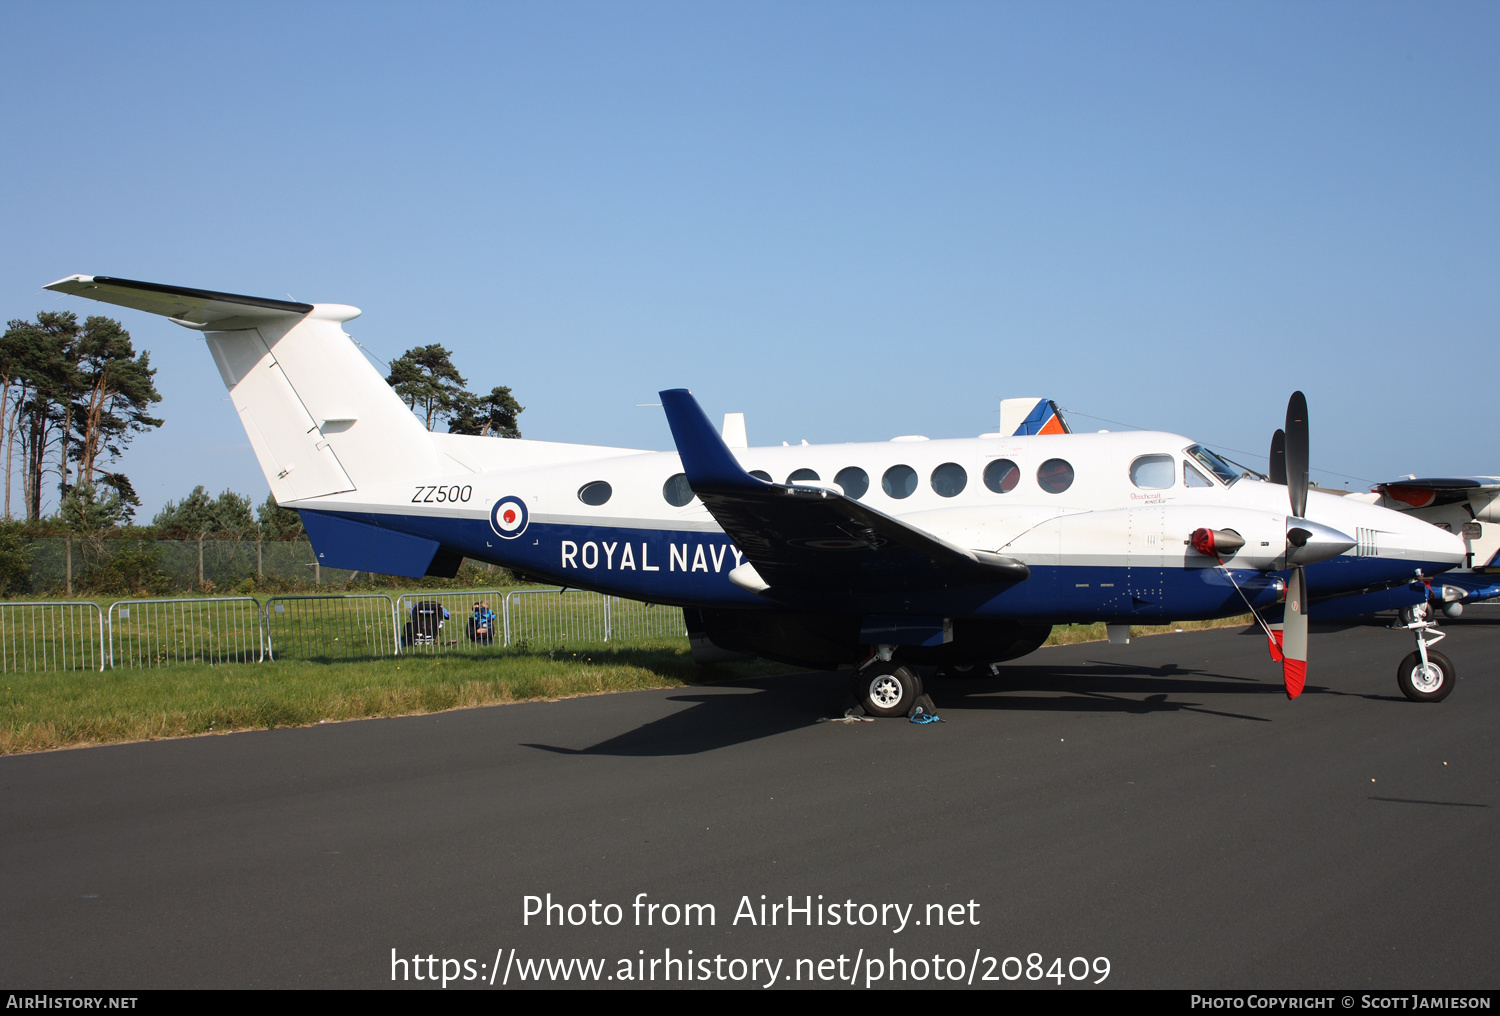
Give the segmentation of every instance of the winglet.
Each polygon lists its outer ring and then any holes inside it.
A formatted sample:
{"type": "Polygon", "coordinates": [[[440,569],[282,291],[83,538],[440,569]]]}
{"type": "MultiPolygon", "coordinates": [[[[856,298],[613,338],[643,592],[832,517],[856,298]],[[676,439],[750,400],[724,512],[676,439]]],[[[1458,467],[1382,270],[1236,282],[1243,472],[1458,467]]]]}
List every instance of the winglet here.
{"type": "Polygon", "coordinates": [[[688,389],[671,389],[659,393],[689,485],[696,491],[703,489],[761,487],[765,482],[748,474],[740,465],[727,445],[688,389]]]}

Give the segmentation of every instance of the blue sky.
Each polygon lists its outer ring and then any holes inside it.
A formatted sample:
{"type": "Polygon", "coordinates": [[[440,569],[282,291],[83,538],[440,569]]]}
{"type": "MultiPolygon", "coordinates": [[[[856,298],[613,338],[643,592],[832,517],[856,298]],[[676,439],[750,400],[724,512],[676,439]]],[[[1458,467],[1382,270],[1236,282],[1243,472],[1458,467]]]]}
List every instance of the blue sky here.
{"type": "MultiPolygon", "coordinates": [[[[447,345],[473,388],[513,387],[527,437],[670,448],[656,390],[690,386],[711,413],[746,411],[751,444],[968,436],[994,429],[999,398],[1043,394],[1084,415],[1177,432],[1261,456],[1294,388],[1310,400],[1315,479],[1354,487],[1404,474],[1498,473],[1491,376],[1500,296],[1500,8],[1493,4],[683,3],[273,4],[11,3],[0,6],[4,140],[0,314],[100,308],[40,287],[75,271],[363,308],[350,333],[383,359],[432,341],[447,345]]],[[[199,483],[265,497],[266,487],[201,340],[156,317],[117,312],[157,367],[166,427],[138,438],[121,464],[142,492],[145,517],[199,483]]],[[[1116,427],[1075,414],[1078,428],[1116,427]]]]}

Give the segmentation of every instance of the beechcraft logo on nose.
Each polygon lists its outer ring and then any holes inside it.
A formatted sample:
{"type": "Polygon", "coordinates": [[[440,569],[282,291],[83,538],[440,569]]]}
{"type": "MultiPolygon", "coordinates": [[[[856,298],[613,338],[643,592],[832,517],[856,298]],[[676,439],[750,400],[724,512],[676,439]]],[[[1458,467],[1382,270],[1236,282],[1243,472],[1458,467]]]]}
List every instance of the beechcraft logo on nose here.
{"type": "Polygon", "coordinates": [[[520,499],[513,497],[505,497],[496,502],[491,511],[490,522],[495,533],[504,539],[513,539],[520,536],[527,527],[529,519],[527,508],[520,499]]]}

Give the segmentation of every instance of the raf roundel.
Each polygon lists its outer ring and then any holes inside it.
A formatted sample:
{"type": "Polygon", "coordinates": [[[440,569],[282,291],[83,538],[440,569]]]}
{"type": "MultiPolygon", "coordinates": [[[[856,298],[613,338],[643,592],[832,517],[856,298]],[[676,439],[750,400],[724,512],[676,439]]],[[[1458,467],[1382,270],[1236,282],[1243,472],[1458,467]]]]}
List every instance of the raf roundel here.
{"type": "Polygon", "coordinates": [[[513,539],[520,536],[527,528],[529,516],[526,506],[520,499],[513,497],[505,497],[495,503],[490,514],[490,524],[495,533],[503,539],[513,539]]]}

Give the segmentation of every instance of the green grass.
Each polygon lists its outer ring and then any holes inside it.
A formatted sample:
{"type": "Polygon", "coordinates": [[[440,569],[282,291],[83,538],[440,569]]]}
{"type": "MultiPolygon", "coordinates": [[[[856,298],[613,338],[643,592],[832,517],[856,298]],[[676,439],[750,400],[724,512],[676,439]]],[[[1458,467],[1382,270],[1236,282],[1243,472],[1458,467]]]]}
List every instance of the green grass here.
{"type": "Polygon", "coordinates": [[[748,663],[701,667],[693,662],[683,639],[626,648],[597,648],[542,651],[499,650],[486,656],[414,656],[358,662],[285,661],[274,664],[180,665],[149,669],[7,675],[0,680],[0,754],[384,716],[425,713],[493,704],[685,685],[703,681],[787,670],[774,664],[748,663]]]}
{"type": "MultiPolygon", "coordinates": [[[[163,667],[9,674],[0,677],[0,754],[367,718],[437,712],[458,708],[654,688],[677,687],[738,676],[779,673],[793,669],[772,663],[752,662],[705,667],[693,663],[684,638],[667,638],[630,644],[538,649],[523,646],[352,661],[283,659],[274,663],[178,664],[163,667]]],[[[1217,620],[1131,627],[1133,636],[1218,627],[1239,627],[1251,622],[1248,616],[1217,620]]],[[[1056,626],[1046,645],[1074,644],[1107,638],[1104,624],[1056,626]]]]}
{"type": "MultiPolygon", "coordinates": [[[[1184,631],[1246,626],[1255,623],[1250,614],[1202,621],[1175,622],[1158,625],[1132,625],[1131,638],[1184,631]]],[[[1108,639],[1106,625],[1102,622],[1091,624],[1056,625],[1044,646],[1067,645],[1108,639]]]]}

